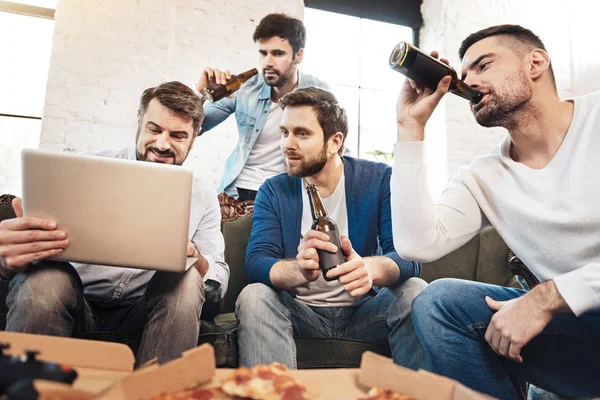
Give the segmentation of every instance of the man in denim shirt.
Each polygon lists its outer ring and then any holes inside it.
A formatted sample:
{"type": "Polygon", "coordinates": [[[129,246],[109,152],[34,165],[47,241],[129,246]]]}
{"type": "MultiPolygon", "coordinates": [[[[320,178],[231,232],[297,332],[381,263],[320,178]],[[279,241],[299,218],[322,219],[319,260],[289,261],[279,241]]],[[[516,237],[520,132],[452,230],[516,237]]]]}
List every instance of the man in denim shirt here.
{"type": "MultiPolygon", "coordinates": [[[[299,87],[314,86],[328,89],[328,84],[298,70],[298,65],[302,62],[306,36],[305,27],[300,20],[281,14],[269,14],[261,20],[254,33],[253,40],[257,43],[262,73],[248,80],[233,97],[223,99],[215,103],[206,103],[204,109],[205,117],[200,134],[207,132],[235,113],[238,127],[239,140],[235,149],[227,160],[224,173],[219,190],[241,200],[253,200],[259,187],[266,179],[286,171],[280,147],[280,135],[279,123],[283,112],[277,103],[281,97],[299,87]]],[[[202,94],[211,79],[223,85],[231,76],[230,72],[207,68],[203,72],[195,88],[202,94]]]]}
{"type": "MultiPolygon", "coordinates": [[[[21,200],[16,198],[13,204],[17,217],[0,222],[0,277],[11,280],[7,304],[9,309],[6,330],[11,331],[58,336],[77,336],[89,332],[115,332],[132,337],[141,337],[136,359],[138,366],[156,357],[161,361],[173,360],[183,351],[197,346],[201,313],[207,304],[219,305],[220,299],[227,289],[229,270],[224,260],[224,242],[220,229],[220,210],[216,194],[194,176],[188,235],[188,255],[199,259],[186,273],[180,273],[50,261],[46,259],[62,252],[69,244],[69,236],[52,221],[22,216],[21,200]]],[[[169,82],[147,90],[142,94],[138,116],[138,129],[135,148],[112,149],[95,152],[97,156],[181,165],[187,157],[202,122],[202,101],[190,88],[178,82],[169,82]]]]}

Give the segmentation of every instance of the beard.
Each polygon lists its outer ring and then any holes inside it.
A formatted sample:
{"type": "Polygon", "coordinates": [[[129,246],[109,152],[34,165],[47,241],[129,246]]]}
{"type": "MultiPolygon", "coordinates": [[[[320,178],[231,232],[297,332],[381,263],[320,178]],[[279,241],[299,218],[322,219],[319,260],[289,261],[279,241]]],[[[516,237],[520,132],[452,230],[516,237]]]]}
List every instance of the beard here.
{"type": "Polygon", "coordinates": [[[301,157],[300,162],[294,166],[290,166],[286,161],[286,167],[288,175],[296,177],[307,177],[312,176],[322,171],[325,166],[327,162],[327,150],[325,145],[321,152],[315,157],[311,159],[305,160],[303,157],[296,153],[287,151],[284,151],[284,157],[290,156],[295,157],[301,157]]]}
{"type": "Polygon", "coordinates": [[[278,87],[278,88],[283,86],[288,82],[289,78],[289,77],[285,76],[279,71],[275,69],[270,69],[266,70],[263,70],[263,77],[266,84],[271,87],[278,87]],[[272,73],[276,75],[267,77],[266,74],[267,71],[272,73]]]}
{"type": "Polygon", "coordinates": [[[262,72],[265,83],[269,86],[278,88],[284,86],[290,79],[295,72],[296,74],[296,69],[294,66],[295,56],[291,63],[285,71],[281,71],[277,69],[273,68],[265,68],[262,72]],[[266,72],[274,73],[274,76],[267,77],[266,72]]]}
{"type": "MultiPolygon", "coordinates": [[[[173,161],[173,165],[179,165],[183,164],[183,161],[178,161],[176,157],[175,153],[170,150],[161,151],[157,148],[153,146],[147,146],[144,153],[139,152],[136,147],[136,159],[139,161],[148,161],[148,152],[152,152],[162,157],[170,157],[173,161]]],[[[156,161],[149,161],[152,162],[158,162],[156,161]]],[[[189,154],[189,149],[188,152],[189,154]]]]}
{"type": "Polygon", "coordinates": [[[140,135],[140,131],[141,127],[138,125],[138,130],[136,136],[136,158],[138,161],[159,162],[157,161],[148,161],[148,153],[152,152],[159,156],[166,157],[170,157],[173,161],[172,165],[182,165],[191,150],[191,144],[188,148],[185,156],[182,160],[178,160],[176,153],[169,149],[167,150],[161,150],[154,146],[150,145],[147,146],[144,153],[141,153],[138,149],[138,142],[140,135]]]}
{"type": "Polygon", "coordinates": [[[487,96],[485,103],[478,107],[478,105],[473,106],[472,110],[477,123],[485,127],[495,127],[499,126],[510,130],[534,114],[534,110],[530,101],[532,97],[532,90],[525,74],[522,70],[520,70],[506,79],[504,85],[497,90],[492,88],[485,92],[487,96]]]}

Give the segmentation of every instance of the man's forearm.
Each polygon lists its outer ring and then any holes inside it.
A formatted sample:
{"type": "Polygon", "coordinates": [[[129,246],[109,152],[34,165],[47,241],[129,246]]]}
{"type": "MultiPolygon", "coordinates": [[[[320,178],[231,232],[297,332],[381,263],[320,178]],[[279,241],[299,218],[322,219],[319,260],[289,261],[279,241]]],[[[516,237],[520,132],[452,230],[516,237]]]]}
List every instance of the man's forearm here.
{"type": "Polygon", "coordinates": [[[281,260],[274,264],[270,270],[269,277],[274,287],[281,289],[290,289],[305,285],[309,282],[301,273],[298,267],[298,262],[295,260],[281,260]]]}
{"type": "Polygon", "coordinates": [[[197,254],[198,260],[194,263],[194,267],[198,270],[202,277],[204,277],[208,271],[209,267],[209,264],[207,259],[200,254],[197,254]]]}
{"type": "Polygon", "coordinates": [[[549,280],[542,283],[537,286],[528,293],[527,296],[531,296],[535,301],[535,303],[544,310],[554,315],[573,312],[572,311],[562,296],[553,280],[549,280]]]}
{"type": "Polygon", "coordinates": [[[362,260],[370,267],[372,274],[374,286],[384,287],[391,286],[399,280],[400,276],[400,270],[395,261],[388,257],[382,256],[377,256],[373,257],[366,257],[362,260]]]}
{"type": "Polygon", "coordinates": [[[413,124],[404,124],[399,122],[397,125],[397,138],[398,142],[409,142],[424,141],[424,126],[412,123],[413,124]]]}

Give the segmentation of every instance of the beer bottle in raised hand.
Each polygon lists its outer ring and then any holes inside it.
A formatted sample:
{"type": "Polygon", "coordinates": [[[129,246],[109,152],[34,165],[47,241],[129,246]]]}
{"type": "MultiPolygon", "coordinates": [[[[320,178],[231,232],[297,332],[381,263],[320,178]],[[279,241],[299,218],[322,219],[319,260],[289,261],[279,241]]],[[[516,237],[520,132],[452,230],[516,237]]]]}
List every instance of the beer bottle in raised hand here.
{"type": "Polygon", "coordinates": [[[322,271],[323,276],[325,280],[330,281],[338,278],[327,278],[326,273],[330,270],[347,261],[342,250],[340,235],[336,224],[328,215],[321,198],[316,185],[312,184],[308,184],[307,189],[313,221],[311,228],[317,231],[322,232],[328,235],[331,243],[338,247],[338,251],[334,253],[324,250],[316,249],[319,259],[319,265],[322,271]]]}
{"type": "Polygon", "coordinates": [[[239,89],[243,83],[258,73],[258,69],[254,68],[247,71],[237,75],[232,75],[230,79],[224,84],[217,84],[212,78],[206,89],[205,87],[204,93],[208,101],[215,102],[220,100],[230,95],[239,89]]]}
{"type": "Polygon", "coordinates": [[[455,69],[439,60],[434,58],[417,48],[405,42],[400,42],[394,49],[390,55],[389,64],[391,68],[422,85],[427,87],[435,91],[440,80],[447,75],[450,75],[452,79],[449,91],[476,104],[482,99],[483,94],[469,86],[459,79],[455,69]]]}

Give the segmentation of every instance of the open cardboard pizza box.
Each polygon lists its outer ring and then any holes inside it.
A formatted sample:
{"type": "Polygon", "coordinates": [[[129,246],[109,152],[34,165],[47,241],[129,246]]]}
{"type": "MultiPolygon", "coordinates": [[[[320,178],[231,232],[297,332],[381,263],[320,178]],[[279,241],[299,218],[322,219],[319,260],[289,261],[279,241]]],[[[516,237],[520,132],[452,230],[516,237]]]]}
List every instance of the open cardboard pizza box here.
{"type": "MultiPolygon", "coordinates": [[[[178,359],[161,365],[151,364],[133,371],[134,356],[128,346],[113,343],[5,332],[0,332],[0,342],[11,344],[8,354],[21,355],[26,350],[39,350],[38,359],[72,366],[79,374],[73,385],[68,385],[45,381],[36,381],[36,388],[41,398],[82,400],[101,399],[148,399],[163,393],[168,393],[200,385],[217,386],[232,370],[215,368],[214,348],[206,344],[186,352],[178,359]]],[[[364,353],[360,369],[318,369],[292,371],[295,376],[306,386],[310,394],[324,400],[356,399],[364,396],[371,387],[380,387],[409,395],[419,400],[486,400],[492,398],[471,390],[455,381],[424,371],[415,371],[395,365],[391,359],[372,353],[364,353]]]]}

